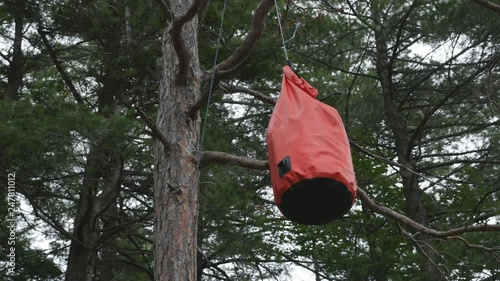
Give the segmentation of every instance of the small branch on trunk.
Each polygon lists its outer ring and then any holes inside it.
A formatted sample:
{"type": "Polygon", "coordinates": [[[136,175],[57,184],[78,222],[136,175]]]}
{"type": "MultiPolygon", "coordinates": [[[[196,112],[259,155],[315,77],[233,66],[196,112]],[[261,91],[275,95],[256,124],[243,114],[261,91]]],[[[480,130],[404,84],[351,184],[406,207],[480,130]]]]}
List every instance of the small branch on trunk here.
{"type": "Polygon", "coordinates": [[[490,1],[484,0],[472,0],[475,2],[493,11],[500,13],[500,5],[497,4],[490,1]]]}
{"type": "Polygon", "coordinates": [[[184,41],[182,29],[185,24],[193,19],[198,13],[202,7],[206,6],[204,2],[208,0],[194,0],[193,2],[184,15],[177,17],[173,16],[172,26],[170,31],[171,33],[174,49],[177,55],[179,62],[179,70],[177,82],[180,83],[184,83],[186,78],[191,59],[192,59],[187,49],[184,41]]]}
{"type": "Polygon", "coordinates": [[[83,104],[84,103],[84,99],[83,98],[77,90],[70,78],[69,76],[58,59],[55,51],[48,40],[46,34],[43,30],[41,26],[39,26],[38,31],[45,46],[56,68],[57,69],[66,85],[69,89],[75,99],[79,104],[83,104]]]}
{"type": "Polygon", "coordinates": [[[154,137],[160,141],[165,147],[165,151],[169,151],[171,146],[169,142],[165,136],[161,131],[155,122],[148,116],[140,109],[140,108],[136,107],[135,108],[139,115],[151,130],[154,137]]]}
{"type": "Polygon", "coordinates": [[[201,155],[201,166],[205,166],[211,163],[237,166],[247,168],[258,170],[268,170],[268,161],[264,160],[260,160],[239,156],[229,154],[224,152],[214,151],[203,151],[201,155]]]}
{"type": "Polygon", "coordinates": [[[217,74],[221,76],[226,76],[231,74],[244,64],[247,60],[257,45],[264,31],[265,25],[265,20],[269,11],[274,5],[274,0],[261,0],[259,4],[254,13],[250,31],[245,39],[237,49],[226,59],[222,62],[218,64],[215,68],[218,72],[217,74]]]}

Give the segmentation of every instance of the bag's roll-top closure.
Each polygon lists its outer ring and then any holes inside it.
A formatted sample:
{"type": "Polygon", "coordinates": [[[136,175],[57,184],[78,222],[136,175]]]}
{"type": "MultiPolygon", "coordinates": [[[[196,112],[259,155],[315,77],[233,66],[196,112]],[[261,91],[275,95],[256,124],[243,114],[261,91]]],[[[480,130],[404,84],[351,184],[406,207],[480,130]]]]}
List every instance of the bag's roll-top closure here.
{"type": "Polygon", "coordinates": [[[284,74],[286,79],[287,79],[294,85],[299,87],[300,89],[313,98],[316,98],[318,95],[318,91],[313,87],[305,80],[303,78],[299,78],[290,67],[291,66],[285,65],[283,69],[284,74]]]}

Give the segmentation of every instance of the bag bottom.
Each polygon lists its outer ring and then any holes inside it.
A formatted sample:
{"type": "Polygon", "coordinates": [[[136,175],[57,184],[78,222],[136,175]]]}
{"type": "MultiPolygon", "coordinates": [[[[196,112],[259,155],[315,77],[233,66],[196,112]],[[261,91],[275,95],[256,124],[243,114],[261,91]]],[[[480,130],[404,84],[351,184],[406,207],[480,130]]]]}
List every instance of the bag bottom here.
{"type": "Polygon", "coordinates": [[[352,206],[352,194],[346,186],[338,181],[330,178],[319,177],[300,181],[289,188],[283,195],[279,208],[283,215],[292,221],[300,224],[313,225],[323,225],[341,217],[349,211],[352,206]]]}

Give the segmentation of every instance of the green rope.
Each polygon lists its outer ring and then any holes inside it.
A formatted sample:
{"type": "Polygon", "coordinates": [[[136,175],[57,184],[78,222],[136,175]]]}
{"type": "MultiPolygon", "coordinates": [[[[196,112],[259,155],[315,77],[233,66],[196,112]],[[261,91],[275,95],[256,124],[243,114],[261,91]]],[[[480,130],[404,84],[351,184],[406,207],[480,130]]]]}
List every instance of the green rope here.
{"type": "Polygon", "coordinates": [[[200,138],[199,147],[199,153],[196,170],[197,170],[197,176],[199,176],[200,171],[201,159],[203,148],[203,143],[205,135],[209,110],[210,105],[213,92],[214,82],[215,84],[216,68],[217,63],[219,54],[219,49],[222,36],[224,19],[226,8],[227,0],[224,0],[223,8],[221,16],[220,26],[218,36],[218,40],[217,40],[215,56],[212,71],[210,86],[209,90],[207,103],[204,118],[203,125],[200,138]]]}
{"type": "MultiPolygon", "coordinates": [[[[277,0],[274,0],[276,11],[278,22],[283,47],[285,58],[286,63],[289,64],[290,62],[288,56],[286,45],[287,41],[285,41],[284,37],[282,24],[281,21],[281,17],[279,12],[279,8],[277,2],[277,0]]],[[[294,35],[295,37],[295,33],[294,31],[294,35]]]]}

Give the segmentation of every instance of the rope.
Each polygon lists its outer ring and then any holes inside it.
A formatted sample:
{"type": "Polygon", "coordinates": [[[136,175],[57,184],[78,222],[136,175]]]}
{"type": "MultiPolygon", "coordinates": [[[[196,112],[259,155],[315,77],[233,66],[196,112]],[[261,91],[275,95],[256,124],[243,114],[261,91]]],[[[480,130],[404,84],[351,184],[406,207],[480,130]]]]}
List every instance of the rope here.
{"type": "Polygon", "coordinates": [[[279,28],[282,41],[283,48],[285,57],[285,60],[287,64],[290,64],[290,59],[289,61],[286,45],[287,41],[285,41],[284,37],[282,24],[281,21],[281,17],[279,12],[279,8],[277,2],[277,0],[274,0],[276,11],[277,16],[278,20],[279,28]]]}
{"type": "Polygon", "coordinates": [[[211,79],[206,108],[204,118],[199,144],[199,156],[197,161],[196,174],[197,178],[200,173],[201,158],[203,150],[203,143],[205,135],[209,110],[210,105],[213,92],[213,88],[215,80],[216,72],[216,67],[218,59],[220,43],[222,38],[223,26],[227,0],[224,0],[223,8],[221,16],[220,26],[218,36],[214,61],[212,69],[213,69],[211,79]]]}

